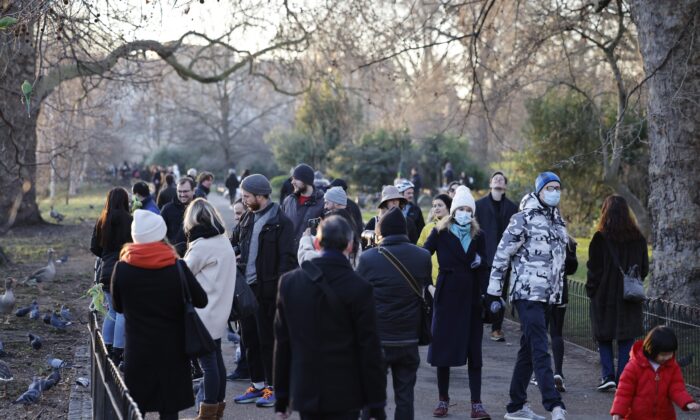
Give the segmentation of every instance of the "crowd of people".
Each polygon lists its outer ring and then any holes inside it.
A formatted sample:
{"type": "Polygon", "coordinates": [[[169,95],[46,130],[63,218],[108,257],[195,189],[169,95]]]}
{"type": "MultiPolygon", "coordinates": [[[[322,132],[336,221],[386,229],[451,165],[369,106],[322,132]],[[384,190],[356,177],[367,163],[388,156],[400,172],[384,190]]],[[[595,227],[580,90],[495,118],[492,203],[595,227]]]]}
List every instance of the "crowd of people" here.
{"type": "MultiPolygon", "coordinates": [[[[544,419],[528,403],[527,385],[537,384],[544,409],[556,420],[566,419],[562,332],[568,299],[568,277],[577,270],[576,241],[568,234],[559,206],[563,182],[554,172],[542,172],[518,206],[506,196],[509,181],[502,171],[491,175],[488,194],[476,201],[469,187],[455,180],[449,161],[445,167],[446,189],[434,197],[427,219],[417,202],[423,190],[419,171],[382,188],[376,215],[364,223],[359,206],[347,195],[348,184],[342,179],[327,180],[306,163],[295,166],[280,192],[280,202],[273,201],[271,182],[263,175],[230,171],[225,183],[235,219],[228,222],[208,200],[214,180],[213,173],[191,169],[179,179],[173,173],[160,173],[153,187],[142,181],[132,184],[132,196],[122,187],[111,188],[93,234],[91,250],[101,261],[96,277],[102,284],[109,307],[102,330],[110,356],[123,372],[129,391],[143,412],[158,412],[162,419],[177,419],[178,412],[195,404],[192,380],[202,380],[197,420],[222,419],[226,408],[226,379],[249,381],[246,391],[232,398],[233,403],[270,407],[281,420],[298,410],[302,419],[385,419],[387,372],[391,372],[396,420],[414,419],[414,392],[420,360],[419,346],[428,344],[427,363],[435,368],[437,402],[432,416],[445,417],[450,409],[450,376],[452,369],[467,366],[472,419],[491,419],[481,395],[484,324],[492,324],[487,337],[496,342],[507,341],[502,329],[507,300],[517,313],[520,324],[519,349],[510,385],[506,419],[544,419]],[[205,352],[195,356],[186,354],[185,318],[192,307],[214,344],[205,352]],[[228,375],[220,345],[227,332],[240,334],[240,356],[235,370],[228,375]],[[231,324],[236,295],[249,288],[257,303],[255,311],[231,324]]],[[[618,388],[610,414],[619,418],[646,418],[638,406],[655,398],[671,419],[671,400],[684,409],[700,409],[686,391],[674,355],[678,343],[669,328],[653,329],[644,341],[633,342],[643,334],[642,301],[626,297],[626,279],[633,270],[640,280],[648,274],[647,245],[623,197],[612,195],[603,202],[600,223],[590,243],[586,289],[591,301],[591,317],[602,368],[599,392],[618,388]],[[661,394],[645,397],[653,380],[662,385],[661,394]],[[618,342],[617,370],[614,366],[613,341],[618,342]]]]}

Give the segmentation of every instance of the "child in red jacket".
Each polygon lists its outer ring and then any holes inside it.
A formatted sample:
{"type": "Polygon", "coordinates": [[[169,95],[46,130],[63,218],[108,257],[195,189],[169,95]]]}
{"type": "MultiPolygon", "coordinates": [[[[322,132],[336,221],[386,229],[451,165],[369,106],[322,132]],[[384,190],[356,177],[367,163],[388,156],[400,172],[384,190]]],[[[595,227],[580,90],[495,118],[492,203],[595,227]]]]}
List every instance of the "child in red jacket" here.
{"type": "Polygon", "coordinates": [[[675,411],[672,402],[686,411],[699,411],[700,407],[687,392],[681,370],[675,360],[675,352],[678,346],[677,338],[670,327],[658,326],[651,330],[643,341],[639,340],[634,344],[630,354],[630,359],[623,372],[619,381],[610,413],[614,420],[634,420],[638,419],[649,420],[655,419],[664,420],[676,419],[675,411]]]}

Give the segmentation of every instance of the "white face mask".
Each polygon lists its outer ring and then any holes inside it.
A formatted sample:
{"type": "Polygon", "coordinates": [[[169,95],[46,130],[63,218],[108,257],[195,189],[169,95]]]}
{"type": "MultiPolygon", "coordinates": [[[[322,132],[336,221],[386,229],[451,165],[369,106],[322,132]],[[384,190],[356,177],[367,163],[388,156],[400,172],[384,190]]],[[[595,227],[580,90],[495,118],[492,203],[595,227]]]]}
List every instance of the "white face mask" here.
{"type": "Polygon", "coordinates": [[[465,226],[470,224],[472,219],[472,215],[471,212],[468,212],[464,210],[457,210],[455,213],[454,219],[456,223],[460,225],[465,226]]]}
{"type": "Polygon", "coordinates": [[[559,204],[560,198],[560,191],[544,191],[544,196],[543,200],[548,206],[553,207],[557,206],[559,204]]]}

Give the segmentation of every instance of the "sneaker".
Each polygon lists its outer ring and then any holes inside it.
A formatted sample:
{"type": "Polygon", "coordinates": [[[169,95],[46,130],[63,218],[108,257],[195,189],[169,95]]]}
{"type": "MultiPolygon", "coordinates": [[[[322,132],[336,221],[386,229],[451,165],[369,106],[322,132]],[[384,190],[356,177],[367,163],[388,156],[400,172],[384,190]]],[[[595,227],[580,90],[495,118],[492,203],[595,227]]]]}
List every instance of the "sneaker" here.
{"type": "Polygon", "coordinates": [[[535,376],[534,376],[530,379],[529,383],[535,386],[538,386],[538,384],[537,380],[535,376]]]}
{"type": "Polygon", "coordinates": [[[554,382],[556,390],[561,393],[566,392],[566,388],[565,388],[563,376],[561,375],[556,374],[555,376],[554,374],[554,382]]]}
{"type": "Polygon", "coordinates": [[[501,342],[505,342],[505,336],[502,330],[497,330],[492,332],[490,338],[492,341],[501,342]]]}
{"type": "Polygon", "coordinates": [[[275,407],[276,399],[272,387],[267,387],[262,390],[262,395],[256,402],[256,407],[275,407]]]}
{"type": "Polygon", "coordinates": [[[264,388],[259,390],[250,385],[244,393],[234,398],[234,402],[238,404],[246,404],[255,402],[263,396],[264,388]]]}
{"type": "Polygon", "coordinates": [[[433,412],[433,417],[446,417],[448,413],[449,403],[449,398],[441,397],[436,407],[433,412]]]}
{"type": "Polygon", "coordinates": [[[613,378],[607,377],[609,378],[604,378],[602,379],[600,384],[597,388],[598,391],[604,392],[608,390],[616,388],[616,384],[613,378]]]}
{"type": "Polygon", "coordinates": [[[471,402],[471,419],[487,420],[491,419],[490,415],[486,412],[482,402],[471,402]]]}
{"type": "Polygon", "coordinates": [[[511,413],[506,413],[504,418],[508,420],[546,420],[546,418],[538,415],[530,408],[529,404],[525,404],[521,409],[515,412],[511,413]]]}
{"type": "Polygon", "coordinates": [[[247,372],[242,373],[237,370],[233,370],[235,371],[233,372],[226,377],[228,381],[248,381],[250,380],[250,376],[247,372]]]}
{"type": "Polygon", "coordinates": [[[551,416],[552,420],[565,420],[566,418],[566,410],[564,410],[561,406],[558,406],[554,407],[551,413],[551,416]]]}

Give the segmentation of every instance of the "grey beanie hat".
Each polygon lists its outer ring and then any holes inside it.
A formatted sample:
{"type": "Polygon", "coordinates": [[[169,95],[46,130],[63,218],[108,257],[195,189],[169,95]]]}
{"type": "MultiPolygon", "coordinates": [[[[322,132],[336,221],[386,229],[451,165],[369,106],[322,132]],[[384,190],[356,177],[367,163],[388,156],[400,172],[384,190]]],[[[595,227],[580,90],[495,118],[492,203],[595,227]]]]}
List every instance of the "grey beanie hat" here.
{"type": "Polygon", "coordinates": [[[252,174],[243,179],[241,186],[242,189],[252,194],[257,195],[270,195],[272,191],[271,185],[268,179],[264,175],[258,174],[252,174]]]}
{"type": "Polygon", "coordinates": [[[347,195],[342,187],[336,186],[337,187],[332,187],[327,190],[324,196],[324,200],[332,202],[343,206],[347,206],[347,195]]]}

